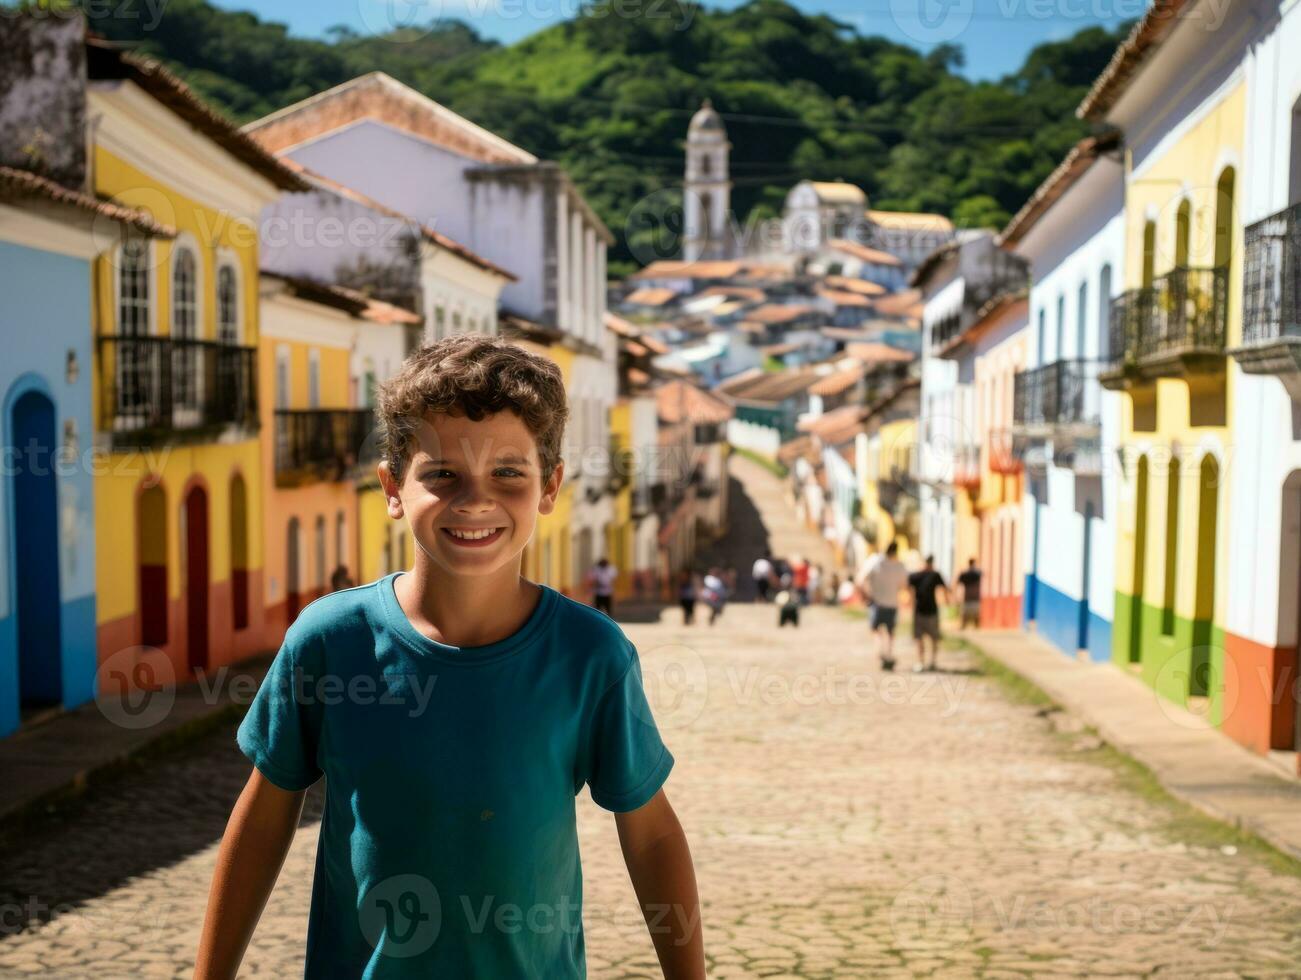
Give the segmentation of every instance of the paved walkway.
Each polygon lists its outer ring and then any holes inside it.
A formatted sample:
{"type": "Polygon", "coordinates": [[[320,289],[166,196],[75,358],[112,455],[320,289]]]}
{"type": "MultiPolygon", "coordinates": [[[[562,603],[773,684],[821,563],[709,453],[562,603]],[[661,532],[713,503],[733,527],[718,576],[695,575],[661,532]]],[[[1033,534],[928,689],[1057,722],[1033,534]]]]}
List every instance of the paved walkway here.
{"type": "MultiPolygon", "coordinates": [[[[943,655],[944,673],[914,676],[906,650],[898,674],[878,674],[865,650],[863,623],[831,608],[806,608],[798,631],[776,629],[772,607],[732,603],[716,626],[682,627],[674,610],[655,623],[629,624],[661,730],[679,760],[666,788],[689,834],[702,892],[711,977],[829,977],[1294,976],[1301,957],[1301,878],[1276,858],[1148,788],[1104,747],[1037,703],[1015,700],[962,651],[943,655]]],[[[178,757],[96,793],[84,815],[59,820],[0,858],[0,977],[118,978],[187,977],[222,827],[248,769],[227,728],[178,757]]],[[[604,979],[655,977],[653,956],[620,855],[614,821],[583,794],[579,800],[590,976],[604,979]]],[[[299,975],[320,808],[318,788],[251,946],[242,976],[283,978],[299,975]]]]}
{"type": "Polygon", "coordinates": [[[1301,861],[1301,780],[1283,778],[1272,764],[1232,741],[1200,717],[1160,697],[1135,678],[1108,664],[1087,664],[1067,657],[1039,638],[1021,631],[985,632],[974,637],[979,647],[1028,679],[1099,732],[1106,741],[1146,765],[1169,792],[1216,817],[1252,831],[1301,861]]]}
{"type": "MultiPolygon", "coordinates": [[[[711,978],[756,977],[1296,977],[1301,956],[1301,882],[1296,865],[1162,794],[1074,718],[981,674],[979,661],[962,651],[944,653],[940,674],[914,675],[906,642],[898,674],[878,674],[867,651],[863,621],[827,607],[805,608],[799,630],[777,629],[775,608],[732,602],[717,625],[684,627],[675,609],[623,626],[640,651],[646,684],[660,728],[679,761],[666,787],[688,832],[700,881],[711,978]]],[[[82,811],[55,817],[0,854],[0,976],[84,978],[188,977],[221,830],[249,769],[226,726],[181,755],[92,790],[82,811]]],[[[621,859],[613,819],[582,794],[579,803],[589,974],[601,980],[656,977],[654,958],[621,859]]],[[[322,788],[316,788],[240,976],[284,978],[300,974],[322,788]]],[[[1014,637],[985,636],[992,651],[1015,666],[1014,637]]],[[[753,494],[761,524],[770,498],[761,485],[753,494]]],[[[738,550],[751,541],[731,534],[738,550]]]]}

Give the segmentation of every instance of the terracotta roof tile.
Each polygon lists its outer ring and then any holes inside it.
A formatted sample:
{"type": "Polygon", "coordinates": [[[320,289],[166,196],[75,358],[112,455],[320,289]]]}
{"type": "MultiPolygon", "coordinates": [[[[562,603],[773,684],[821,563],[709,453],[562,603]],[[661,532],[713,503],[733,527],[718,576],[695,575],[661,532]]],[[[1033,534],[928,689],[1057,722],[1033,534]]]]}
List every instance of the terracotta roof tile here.
{"type": "Polygon", "coordinates": [[[145,211],[112,203],[65,187],[43,176],[27,171],[0,165],[0,200],[19,200],[25,198],[36,198],[73,208],[88,214],[128,225],[151,236],[167,238],[175,237],[178,230],[156,221],[145,211]]]}
{"type": "Polygon", "coordinates": [[[682,380],[668,381],[656,389],[657,411],[660,420],[671,425],[687,419],[696,424],[725,423],[735,415],[733,405],[723,397],[682,380]]]}

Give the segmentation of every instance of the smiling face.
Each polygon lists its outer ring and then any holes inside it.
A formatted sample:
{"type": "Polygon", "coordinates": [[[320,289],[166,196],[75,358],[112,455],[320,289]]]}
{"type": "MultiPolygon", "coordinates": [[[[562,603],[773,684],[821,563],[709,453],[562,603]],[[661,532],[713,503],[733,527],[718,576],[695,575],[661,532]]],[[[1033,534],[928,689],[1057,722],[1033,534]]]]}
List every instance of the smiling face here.
{"type": "Polygon", "coordinates": [[[417,427],[410,457],[400,481],[395,480],[386,461],[378,467],[392,519],[406,518],[418,547],[441,571],[456,575],[488,575],[515,563],[533,534],[538,514],[551,513],[562,477],[563,462],[545,482],[534,437],[522,420],[511,411],[502,411],[477,421],[440,412],[429,412],[417,427]]]}

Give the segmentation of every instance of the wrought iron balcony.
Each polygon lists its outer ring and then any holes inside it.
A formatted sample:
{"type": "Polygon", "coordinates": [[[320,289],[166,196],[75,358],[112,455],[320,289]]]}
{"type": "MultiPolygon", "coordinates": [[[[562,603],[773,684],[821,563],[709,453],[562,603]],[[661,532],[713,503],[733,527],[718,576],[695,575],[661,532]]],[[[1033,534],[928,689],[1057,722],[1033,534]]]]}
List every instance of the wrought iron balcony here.
{"type": "Polygon", "coordinates": [[[137,447],[172,442],[215,440],[226,428],[237,427],[252,433],[258,429],[256,348],[207,341],[155,336],[114,335],[98,338],[101,391],[101,425],[117,447],[137,447]]]}
{"type": "Polygon", "coordinates": [[[1047,436],[1065,429],[1094,430],[1100,425],[1100,390],[1098,381],[1101,365],[1096,361],[1084,359],[1066,359],[1017,373],[1014,379],[1013,422],[1020,433],[1027,436],[1047,436]]]}
{"type": "Polygon", "coordinates": [[[1128,291],[1112,301],[1109,332],[1112,359],[1098,377],[1104,387],[1124,390],[1136,382],[1197,372],[1223,371],[1225,350],[1228,297],[1228,271],[1226,267],[1206,268],[1180,267],[1155,280],[1151,286],[1128,291]]]}
{"type": "Polygon", "coordinates": [[[989,467],[991,472],[1002,475],[1014,475],[1022,471],[1028,442],[1024,437],[1017,436],[1013,428],[994,428],[988,433],[989,467]]]}
{"type": "Polygon", "coordinates": [[[1279,374],[1295,397],[1301,397],[1301,202],[1245,228],[1244,308],[1242,344],[1230,352],[1247,374],[1279,374]]]}
{"type": "Polygon", "coordinates": [[[280,486],[294,486],[309,482],[343,480],[354,474],[357,467],[376,462],[378,458],[377,445],[371,435],[374,428],[374,414],[372,409],[318,409],[296,410],[277,409],[275,413],[276,440],[275,447],[276,483],[280,486]]]}
{"type": "Polygon", "coordinates": [[[981,482],[980,447],[974,443],[955,446],[953,461],[953,475],[952,482],[955,487],[966,489],[978,489],[981,482]]]}

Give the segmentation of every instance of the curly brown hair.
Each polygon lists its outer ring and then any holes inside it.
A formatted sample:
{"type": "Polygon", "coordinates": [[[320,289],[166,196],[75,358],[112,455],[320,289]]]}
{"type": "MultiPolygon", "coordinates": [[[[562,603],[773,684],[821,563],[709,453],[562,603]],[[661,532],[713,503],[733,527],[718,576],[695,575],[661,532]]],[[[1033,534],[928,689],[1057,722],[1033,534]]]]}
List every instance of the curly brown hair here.
{"type": "Polygon", "coordinates": [[[569,415],[562,373],[554,362],[498,337],[463,333],[421,347],[410,353],[397,373],[378,388],[377,422],[382,456],[395,480],[401,481],[412,455],[417,425],[427,412],[443,412],[477,421],[506,409],[517,414],[535,439],[545,485],[561,458],[563,433],[569,415]]]}

